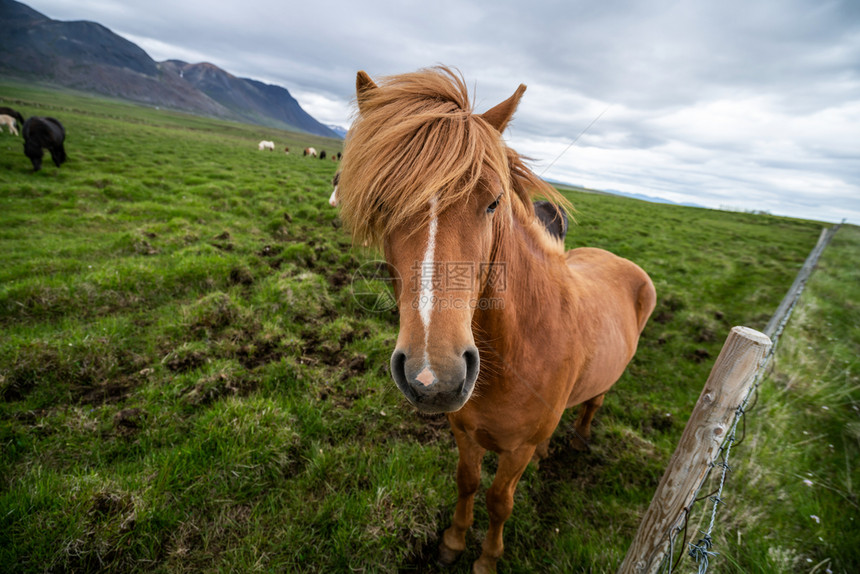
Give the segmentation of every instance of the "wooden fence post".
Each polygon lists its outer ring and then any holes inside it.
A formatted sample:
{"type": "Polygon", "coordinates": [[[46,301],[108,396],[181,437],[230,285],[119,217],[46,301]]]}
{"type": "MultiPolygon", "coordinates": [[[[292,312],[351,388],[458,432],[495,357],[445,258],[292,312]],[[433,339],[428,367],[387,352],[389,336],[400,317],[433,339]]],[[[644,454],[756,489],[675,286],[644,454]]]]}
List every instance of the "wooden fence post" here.
{"type": "Polygon", "coordinates": [[[733,327],[718,357],[679,442],[618,573],[623,574],[651,574],[659,568],[670,542],[670,537],[683,519],[683,513],[694,501],[706,473],[714,461],[735,413],[753,383],[755,374],[772,345],[770,338],[762,333],[745,327],[733,327]]]}

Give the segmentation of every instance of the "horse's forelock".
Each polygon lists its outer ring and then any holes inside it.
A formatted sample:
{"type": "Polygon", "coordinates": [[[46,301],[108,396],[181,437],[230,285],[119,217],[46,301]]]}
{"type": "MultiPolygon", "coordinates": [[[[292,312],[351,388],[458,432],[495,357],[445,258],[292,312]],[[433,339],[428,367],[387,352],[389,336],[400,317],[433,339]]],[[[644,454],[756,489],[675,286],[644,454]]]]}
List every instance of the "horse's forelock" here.
{"type": "MultiPolygon", "coordinates": [[[[481,118],[473,113],[466,86],[461,77],[447,68],[436,68],[382,79],[377,88],[362,93],[359,113],[346,139],[338,193],[342,218],[358,243],[378,245],[395,228],[408,222],[418,228],[429,220],[428,206],[432,198],[437,199],[439,212],[467,198],[487,173],[495,173],[512,199],[530,207],[529,195],[534,187],[548,187],[525,167],[518,155],[507,147],[496,130],[481,118]]],[[[553,191],[549,188],[539,190],[550,197],[553,191]]]]}

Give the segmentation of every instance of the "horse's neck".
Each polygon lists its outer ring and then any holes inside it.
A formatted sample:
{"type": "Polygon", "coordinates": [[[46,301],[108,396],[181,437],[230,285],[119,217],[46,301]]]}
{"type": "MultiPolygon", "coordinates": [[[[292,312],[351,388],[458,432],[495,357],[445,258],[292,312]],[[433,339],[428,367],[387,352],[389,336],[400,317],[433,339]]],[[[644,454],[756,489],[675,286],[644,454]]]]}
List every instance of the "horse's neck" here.
{"type": "Polygon", "coordinates": [[[490,266],[491,276],[487,282],[483,297],[487,302],[487,311],[476,316],[478,327],[485,331],[490,340],[497,340],[505,334],[536,330],[547,325],[558,324],[560,313],[570,309],[573,303],[569,288],[569,274],[562,249],[547,249],[549,239],[535,235],[544,231],[533,227],[529,228],[513,214],[510,226],[498,226],[494,240],[493,259],[490,266]]]}

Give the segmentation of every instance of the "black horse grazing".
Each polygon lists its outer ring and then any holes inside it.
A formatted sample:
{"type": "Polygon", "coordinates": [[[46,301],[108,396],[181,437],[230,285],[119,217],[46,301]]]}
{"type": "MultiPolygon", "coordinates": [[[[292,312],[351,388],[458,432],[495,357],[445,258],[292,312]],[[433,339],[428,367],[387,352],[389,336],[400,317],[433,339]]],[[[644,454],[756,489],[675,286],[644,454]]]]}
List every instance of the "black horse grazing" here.
{"type": "Polygon", "coordinates": [[[65,129],[59,121],[54,118],[33,116],[27,119],[23,126],[24,148],[25,155],[30,158],[33,165],[34,171],[38,171],[42,166],[43,148],[48,149],[55,164],[58,168],[66,159],[66,154],[64,148],[65,129]]]}
{"type": "Polygon", "coordinates": [[[19,129],[23,129],[24,119],[20,113],[13,109],[8,107],[0,107],[0,115],[7,115],[17,120],[19,129]]]}
{"type": "Polygon", "coordinates": [[[559,208],[553,203],[546,201],[535,201],[534,206],[535,214],[551,234],[564,241],[568,228],[568,219],[564,210],[559,208]]]}

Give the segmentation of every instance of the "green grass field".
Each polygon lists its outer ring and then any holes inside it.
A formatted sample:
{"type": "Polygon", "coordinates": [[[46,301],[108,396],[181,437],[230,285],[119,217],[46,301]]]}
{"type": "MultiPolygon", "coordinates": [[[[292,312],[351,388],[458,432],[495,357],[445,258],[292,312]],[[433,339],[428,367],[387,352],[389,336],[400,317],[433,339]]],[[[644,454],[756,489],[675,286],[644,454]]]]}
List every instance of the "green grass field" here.
{"type": "MultiPolygon", "coordinates": [[[[339,152],[340,142],[267,128],[224,122],[36,87],[0,83],[0,102],[25,114],[57,116],[67,128],[68,162],[58,169],[49,161],[34,175],[20,138],[0,133],[0,539],[0,571],[7,572],[292,572],[436,572],[435,549],[455,506],[456,449],[444,418],[419,415],[399,393],[386,371],[397,330],[397,314],[370,312],[354,298],[351,283],[356,269],[380,255],[353,247],[328,199],[336,163],[301,157],[303,146],[339,152]],[[257,151],[262,138],[294,153],[257,151]]],[[[821,222],[644,203],[619,197],[568,191],[578,211],[566,243],[605,248],[639,263],[653,277],[660,300],[635,358],[596,418],[591,452],[582,454],[569,447],[573,412],[567,414],[553,439],[550,458],[525,471],[505,533],[506,551],[499,568],[506,572],[612,572],[620,563],[726,336],[734,324],[762,330],[818,238],[821,222]]],[[[856,572],[860,567],[857,484],[860,443],[860,228],[844,225],[827,252],[782,340],[773,369],[747,422],[747,440],[732,451],[732,468],[717,524],[712,572],[856,572]]],[[[479,502],[467,552],[449,572],[466,572],[479,553],[488,515],[479,502]]],[[[488,455],[482,485],[488,486],[497,461],[488,455]]],[[[680,571],[696,571],[688,559],[680,571]]]]}

